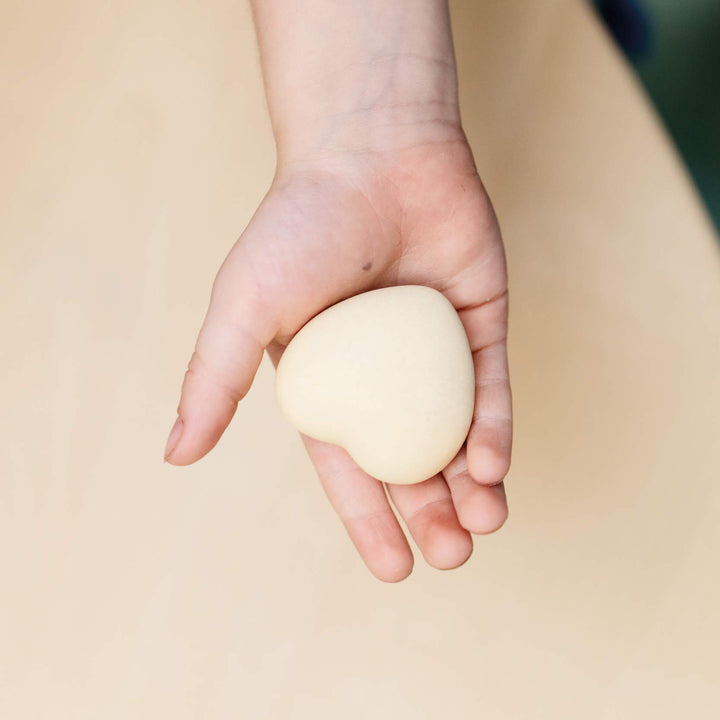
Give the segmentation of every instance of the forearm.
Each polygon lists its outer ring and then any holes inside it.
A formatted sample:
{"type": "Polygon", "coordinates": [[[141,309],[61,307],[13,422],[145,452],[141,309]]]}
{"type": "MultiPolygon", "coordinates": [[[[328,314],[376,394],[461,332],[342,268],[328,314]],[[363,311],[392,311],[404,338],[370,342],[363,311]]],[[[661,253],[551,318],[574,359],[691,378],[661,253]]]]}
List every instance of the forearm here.
{"type": "Polygon", "coordinates": [[[252,0],[270,113],[281,163],[340,153],[390,150],[415,144],[450,140],[461,135],[458,107],[455,63],[446,0],[252,0]]]}

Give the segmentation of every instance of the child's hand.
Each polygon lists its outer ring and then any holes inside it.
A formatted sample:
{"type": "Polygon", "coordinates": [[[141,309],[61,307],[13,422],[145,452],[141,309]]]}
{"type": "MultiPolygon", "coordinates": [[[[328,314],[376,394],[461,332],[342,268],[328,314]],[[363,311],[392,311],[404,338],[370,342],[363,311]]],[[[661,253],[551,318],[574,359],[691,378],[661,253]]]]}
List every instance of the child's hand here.
{"type": "MultiPolygon", "coordinates": [[[[466,446],[442,473],[418,485],[388,486],[389,494],[429,564],[441,569],[460,566],[472,553],[471,533],[489,533],[500,527],[508,514],[502,481],[510,463],[511,405],[506,355],[507,287],[504,253],[497,222],[476,170],[460,123],[454,55],[446,0],[301,0],[252,0],[269,108],[278,151],[278,168],[273,186],[216,277],[210,307],[184,381],[178,421],[170,435],[166,456],[170,463],[182,465],[196,461],[215,445],[249,387],[266,348],[275,363],[294,334],[314,315],[342,299],[378,287],[407,284],[427,285],[443,292],[458,310],[469,338],[476,369],[476,406],[466,446]]],[[[380,579],[396,582],[411,573],[413,557],[380,483],[360,470],[343,449],[303,438],[329,498],[370,570],[380,579]]]]}
{"type": "MultiPolygon", "coordinates": [[[[511,404],[506,357],[507,293],[504,255],[498,225],[463,138],[442,143],[423,145],[385,154],[333,157],[284,169],[277,179],[246,230],[225,261],[215,281],[210,306],[185,378],[179,408],[180,424],[168,442],[168,461],[179,466],[197,461],[216,444],[250,385],[266,347],[275,364],[292,336],[314,315],[342,299],[367,290],[390,285],[424,284],[443,292],[457,308],[468,335],[476,366],[476,411],[466,446],[444,472],[418,485],[388,486],[390,496],[429,564],[448,569],[462,564],[472,552],[471,533],[488,533],[500,528],[508,513],[502,480],[510,464],[511,404]]],[[[305,444],[329,498],[370,570],[381,580],[396,581],[408,576],[413,564],[411,551],[386,497],[382,484],[361,471],[343,449],[304,437],[305,444]]]]}

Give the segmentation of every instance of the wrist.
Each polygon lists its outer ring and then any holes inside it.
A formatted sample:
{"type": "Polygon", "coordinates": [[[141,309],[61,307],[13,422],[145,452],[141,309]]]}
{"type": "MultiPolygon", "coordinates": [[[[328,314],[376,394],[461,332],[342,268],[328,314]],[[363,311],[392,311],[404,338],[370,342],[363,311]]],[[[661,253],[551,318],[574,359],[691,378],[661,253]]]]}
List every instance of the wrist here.
{"type": "Polygon", "coordinates": [[[273,118],[279,164],[298,162],[307,159],[395,151],[419,145],[451,141],[463,137],[457,97],[457,84],[454,63],[443,59],[409,55],[373,58],[355,77],[344,77],[334,88],[305,99],[306,108],[288,109],[287,114],[277,113],[273,118]]]}
{"type": "Polygon", "coordinates": [[[418,145],[450,141],[463,138],[458,107],[456,70],[446,0],[305,0],[300,13],[289,9],[284,0],[265,0],[254,4],[269,108],[277,145],[279,166],[331,156],[390,151],[418,145]]]}

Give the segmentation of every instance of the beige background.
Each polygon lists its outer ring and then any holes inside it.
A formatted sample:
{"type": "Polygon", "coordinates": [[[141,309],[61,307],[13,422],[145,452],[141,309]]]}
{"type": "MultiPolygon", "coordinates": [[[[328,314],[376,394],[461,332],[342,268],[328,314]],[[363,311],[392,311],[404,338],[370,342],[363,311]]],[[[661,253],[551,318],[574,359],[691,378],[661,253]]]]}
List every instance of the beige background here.
{"type": "Polygon", "coordinates": [[[4,0],[0,3],[0,338],[0,717],[25,719],[228,718],[463,718],[513,719],[717,718],[720,714],[719,470],[720,265],[713,235],[682,167],[632,78],[582,3],[569,0],[453,3],[465,123],[506,234],[511,274],[512,318],[511,354],[517,421],[515,461],[508,482],[511,518],[499,535],[477,540],[474,557],[462,569],[444,574],[419,565],[408,582],[385,586],[368,575],[322,495],[299,440],[274,407],[268,364],[217,450],[196,466],[185,470],[162,465],[161,456],[186,362],[204,312],[214,272],[270,183],[274,161],[249,12],[238,0],[123,2],[4,0]]]}

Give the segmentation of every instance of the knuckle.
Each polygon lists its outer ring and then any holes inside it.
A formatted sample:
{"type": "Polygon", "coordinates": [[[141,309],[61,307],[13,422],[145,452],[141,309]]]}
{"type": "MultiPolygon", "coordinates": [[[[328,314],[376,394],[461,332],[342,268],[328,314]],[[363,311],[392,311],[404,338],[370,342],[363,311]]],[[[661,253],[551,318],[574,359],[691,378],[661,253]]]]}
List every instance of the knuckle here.
{"type": "Polygon", "coordinates": [[[183,390],[195,382],[211,386],[215,388],[230,401],[236,404],[240,402],[246,393],[238,385],[236,380],[227,376],[216,367],[210,363],[196,350],[192,355],[187,368],[183,384],[183,390]]]}

